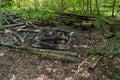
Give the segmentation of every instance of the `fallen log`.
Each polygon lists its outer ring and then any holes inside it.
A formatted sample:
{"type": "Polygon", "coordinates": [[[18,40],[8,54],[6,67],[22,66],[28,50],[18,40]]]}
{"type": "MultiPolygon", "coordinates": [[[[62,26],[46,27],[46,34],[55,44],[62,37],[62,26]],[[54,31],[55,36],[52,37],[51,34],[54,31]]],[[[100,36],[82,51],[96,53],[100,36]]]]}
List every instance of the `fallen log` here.
{"type": "Polygon", "coordinates": [[[47,53],[52,53],[60,55],[64,55],[62,56],[66,55],[71,56],[76,56],[77,57],[78,56],[77,53],[69,51],[62,51],[56,50],[44,49],[39,49],[39,51],[47,53]]]}
{"type": "Polygon", "coordinates": [[[96,20],[94,19],[95,17],[96,16],[88,15],[83,15],[72,13],[68,13],[56,12],[58,15],[59,13],[58,17],[62,16],[71,17],[78,19],[85,20],[96,20]]]}
{"type": "Polygon", "coordinates": [[[39,44],[33,44],[32,47],[35,48],[50,49],[62,50],[66,50],[67,49],[65,45],[56,44],[52,44],[40,41],[39,44]]]}
{"type": "Polygon", "coordinates": [[[66,38],[61,37],[59,38],[52,38],[46,37],[48,38],[43,38],[39,40],[44,41],[58,41],[61,40],[59,41],[63,40],[68,41],[68,39],[66,38]]]}
{"type": "Polygon", "coordinates": [[[73,62],[77,63],[81,61],[79,58],[75,57],[76,55],[77,57],[77,53],[66,51],[60,51],[52,50],[38,49],[33,48],[26,46],[19,46],[9,45],[5,43],[0,43],[0,46],[4,46],[12,49],[17,52],[19,51],[23,52],[22,51],[27,53],[31,53],[33,55],[37,55],[38,57],[52,59],[60,60],[65,61],[73,62]]]}
{"type": "MultiPolygon", "coordinates": [[[[74,62],[77,63],[81,61],[79,58],[70,56],[68,55],[63,55],[68,53],[69,55],[69,52],[63,51],[61,55],[61,51],[60,54],[58,50],[56,54],[56,50],[55,53],[51,51],[49,52],[45,51],[47,50],[43,51],[42,51],[38,49],[34,49],[33,51],[32,49],[32,53],[37,55],[42,58],[54,59],[64,61],[74,62]]],[[[30,52],[31,52],[31,51],[30,50],[30,52]]],[[[72,54],[73,56],[73,53],[72,54]]]]}
{"type": "Polygon", "coordinates": [[[109,21],[102,18],[99,19],[109,25],[112,25],[113,23],[109,21]]]}
{"type": "Polygon", "coordinates": [[[59,60],[72,62],[79,63],[81,60],[78,58],[67,56],[60,55],[49,53],[43,53],[45,54],[40,54],[40,57],[45,58],[54,59],[59,60]]]}

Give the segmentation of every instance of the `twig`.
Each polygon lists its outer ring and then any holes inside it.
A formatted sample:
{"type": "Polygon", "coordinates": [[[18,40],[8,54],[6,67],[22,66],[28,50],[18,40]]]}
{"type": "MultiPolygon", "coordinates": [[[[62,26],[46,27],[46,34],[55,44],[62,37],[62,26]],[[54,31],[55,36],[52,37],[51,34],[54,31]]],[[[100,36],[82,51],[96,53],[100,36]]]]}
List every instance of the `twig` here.
{"type": "Polygon", "coordinates": [[[16,23],[18,24],[12,24],[6,25],[3,27],[7,28],[12,27],[17,27],[25,25],[25,23],[16,23]]]}
{"type": "Polygon", "coordinates": [[[2,41],[6,43],[9,39],[10,35],[10,34],[6,34],[6,37],[2,39],[5,41],[2,41]]]}
{"type": "Polygon", "coordinates": [[[37,27],[29,21],[24,18],[22,19],[28,22],[27,23],[34,27],[36,30],[37,28],[37,27]]]}
{"type": "Polygon", "coordinates": [[[74,32],[71,32],[69,36],[70,36],[69,40],[65,47],[66,49],[70,43],[72,39],[73,38],[71,38],[74,32]]]}
{"type": "Polygon", "coordinates": [[[37,33],[41,31],[41,30],[36,29],[38,30],[33,30],[21,29],[17,29],[17,31],[22,32],[33,32],[37,33]]]}
{"type": "Polygon", "coordinates": [[[78,66],[78,71],[80,69],[83,64],[87,62],[87,60],[93,57],[95,55],[92,55],[90,56],[86,58],[84,58],[86,59],[82,61],[78,66]]]}

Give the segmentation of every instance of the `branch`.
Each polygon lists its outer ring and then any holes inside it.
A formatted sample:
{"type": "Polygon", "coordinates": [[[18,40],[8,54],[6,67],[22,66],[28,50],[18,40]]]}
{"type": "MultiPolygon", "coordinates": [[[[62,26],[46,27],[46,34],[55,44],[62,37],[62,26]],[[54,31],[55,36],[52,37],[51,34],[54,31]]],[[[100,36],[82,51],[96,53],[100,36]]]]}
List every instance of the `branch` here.
{"type": "Polygon", "coordinates": [[[103,57],[104,56],[100,56],[97,60],[90,65],[90,69],[91,67],[93,69],[97,64],[103,57]]]}
{"type": "Polygon", "coordinates": [[[78,66],[78,71],[81,67],[81,66],[85,65],[83,64],[86,63],[88,59],[92,58],[94,55],[92,55],[88,57],[83,60],[78,66]]]}
{"type": "Polygon", "coordinates": [[[22,43],[24,43],[24,39],[18,34],[13,31],[12,31],[5,29],[5,32],[3,33],[11,33],[17,37],[21,42],[22,43]]]}
{"type": "Polygon", "coordinates": [[[36,29],[37,29],[37,27],[29,21],[24,18],[22,19],[24,20],[29,24],[36,29]]]}

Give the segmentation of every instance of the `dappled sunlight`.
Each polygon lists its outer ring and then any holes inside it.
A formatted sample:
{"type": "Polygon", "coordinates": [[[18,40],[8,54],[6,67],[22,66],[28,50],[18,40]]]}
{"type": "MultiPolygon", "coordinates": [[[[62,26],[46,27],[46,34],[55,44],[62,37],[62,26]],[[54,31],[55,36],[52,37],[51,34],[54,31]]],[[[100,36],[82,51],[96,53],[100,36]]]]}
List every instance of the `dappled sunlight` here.
{"type": "Polygon", "coordinates": [[[48,77],[45,75],[43,74],[34,79],[32,80],[47,80],[48,77]]]}
{"type": "Polygon", "coordinates": [[[5,52],[4,51],[0,53],[0,57],[4,57],[5,56],[5,52]]]}

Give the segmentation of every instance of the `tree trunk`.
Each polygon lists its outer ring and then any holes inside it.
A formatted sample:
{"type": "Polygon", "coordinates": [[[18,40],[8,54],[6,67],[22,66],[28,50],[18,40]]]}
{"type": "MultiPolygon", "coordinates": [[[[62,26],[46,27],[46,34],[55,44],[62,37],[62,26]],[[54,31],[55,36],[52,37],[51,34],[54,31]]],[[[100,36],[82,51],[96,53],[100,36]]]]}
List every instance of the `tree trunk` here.
{"type": "Polygon", "coordinates": [[[96,6],[97,10],[97,14],[100,18],[100,14],[98,4],[98,0],[96,0],[96,6]]]}
{"type": "Polygon", "coordinates": [[[90,14],[89,7],[89,0],[87,0],[87,8],[88,14],[90,14]]]}
{"type": "Polygon", "coordinates": [[[20,7],[21,7],[20,4],[20,0],[17,0],[17,6],[20,7]]]}
{"type": "Polygon", "coordinates": [[[89,1],[90,3],[90,14],[92,14],[92,1],[91,0],[89,1]]]}
{"type": "Polygon", "coordinates": [[[64,0],[61,0],[61,12],[64,12],[64,8],[65,4],[64,0]]]}
{"type": "Polygon", "coordinates": [[[34,4],[36,12],[38,9],[37,4],[37,0],[34,0],[34,4]]]}
{"type": "Polygon", "coordinates": [[[113,4],[112,13],[112,17],[114,17],[115,6],[116,4],[116,0],[114,0],[113,4]]]}
{"type": "Polygon", "coordinates": [[[2,25],[2,15],[1,10],[2,0],[0,0],[0,28],[2,25]]]}
{"type": "Polygon", "coordinates": [[[85,0],[83,0],[82,3],[82,14],[84,14],[85,8],[85,0]]]}
{"type": "Polygon", "coordinates": [[[96,2],[97,13],[99,20],[100,27],[103,32],[102,22],[101,24],[100,15],[98,4],[98,0],[95,0],[96,2]]]}

